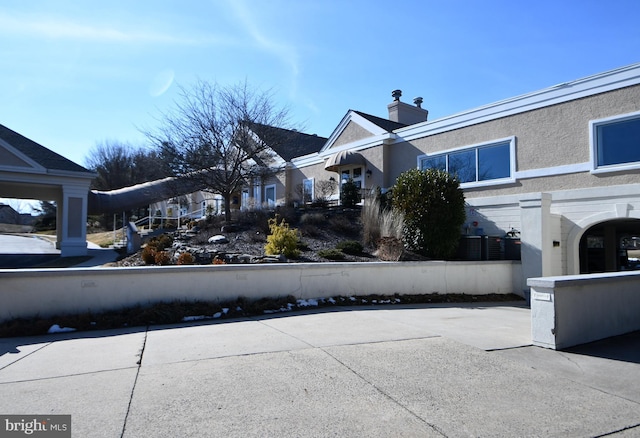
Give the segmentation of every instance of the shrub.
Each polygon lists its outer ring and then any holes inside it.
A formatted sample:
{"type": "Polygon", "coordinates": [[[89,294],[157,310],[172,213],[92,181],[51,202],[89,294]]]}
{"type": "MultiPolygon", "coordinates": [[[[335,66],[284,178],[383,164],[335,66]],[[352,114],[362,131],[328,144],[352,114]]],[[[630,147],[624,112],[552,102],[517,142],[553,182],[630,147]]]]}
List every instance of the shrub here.
{"type": "Polygon", "coordinates": [[[341,260],[345,259],[345,257],[344,253],[340,250],[336,248],[331,248],[333,249],[326,249],[318,251],[318,255],[321,257],[331,260],[341,260]]]}
{"type": "Polygon", "coordinates": [[[303,224],[300,228],[300,232],[302,236],[305,236],[313,238],[320,236],[322,236],[322,231],[318,226],[314,225],[307,224],[303,224]]]}
{"type": "Polygon", "coordinates": [[[177,263],[179,265],[193,265],[195,260],[192,254],[188,252],[183,252],[178,256],[177,263]]]}
{"type": "Polygon", "coordinates": [[[171,261],[171,258],[168,252],[164,251],[157,251],[155,255],[155,263],[160,266],[169,265],[171,261]]]}
{"type": "Polygon", "coordinates": [[[298,256],[300,252],[298,248],[298,233],[296,229],[291,229],[284,219],[278,224],[278,215],[277,217],[269,219],[269,226],[271,234],[267,238],[267,243],[265,246],[265,253],[268,255],[278,255],[282,254],[288,258],[294,258],[298,256]]]}
{"type": "Polygon", "coordinates": [[[363,226],[363,241],[367,244],[377,245],[380,251],[380,242],[400,241],[402,240],[404,224],[404,216],[399,210],[386,207],[382,207],[379,197],[366,199],[361,215],[363,226]]]}
{"type": "Polygon", "coordinates": [[[375,244],[381,236],[380,223],[380,219],[381,211],[380,204],[377,198],[369,198],[365,200],[361,213],[361,217],[363,237],[363,242],[366,244],[375,244]]]}
{"type": "Polygon", "coordinates": [[[337,187],[337,181],[329,179],[331,180],[323,180],[316,182],[316,198],[313,203],[319,206],[327,206],[331,197],[333,197],[337,187]]]}
{"type": "Polygon", "coordinates": [[[300,218],[300,223],[305,225],[309,224],[314,225],[318,225],[323,224],[326,220],[326,216],[322,213],[304,213],[300,218]]]}
{"type": "Polygon", "coordinates": [[[353,240],[344,241],[340,242],[336,245],[336,248],[346,254],[356,255],[361,254],[363,250],[363,246],[360,242],[353,240]]]}
{"type": "Polygon", "coordinates": [[[387,208],[381,212],[379,219],[380,229],[380,238],[389,237],[401,240],[403,236],[404,222],[404,215],[399,210],[387,208]]]}
{"type": "Polygon", "coordinates": [[[147,247],[151,247],[158,251],[162,251],[169,247],[171,247],[173,243],[173,239],[170,235],[166,234],[162,234],[152,238],[147,242],[147,247]]]}
{"type": "Polygon", "coordinates": [[[141,256],[142,259],[145,264],[150,265],[155,263],[155,259],[156,251],[155,247],[147,245],[142,251],[141,256]]]}
{"type": "Polygon", "coordinates": [[[443,171],[432,169],[424,170],[412,169],[403,173],[397,178],[392,195],[392,206],[404,215],[404,228],[403,239],[408,248],[429,257],[439,259],[445,259],[452,256],[457,247],[461,232],[461,228],[465,220],[464,195],[456,178],[443,171]]]}
{"type": "Polygon", "coordinates": [[[217,265],[222,265],[226,264],[225,260],[219,257],[219,256],[215,256],[212,262],[212,264],[217,265]]]}
{"type": "Polygon", "coordinates": [[[360,226],[357,222],[359,221],[348,218],[344,215],[337,215],[339,216],[334,216],[328,219],[328,225],[327,227],[335,232],[344,234],[345,235],[352,235],[359,236],[360,230],[360,226]]]}
{"type": "Polygon", "coordinates": [[[350,179],[342,184],[340,197],[341,199],[341,205],[348,208],[354,207],[358,203],[360,202],[361,197],[359,188],[352,179],[350,179]]]}

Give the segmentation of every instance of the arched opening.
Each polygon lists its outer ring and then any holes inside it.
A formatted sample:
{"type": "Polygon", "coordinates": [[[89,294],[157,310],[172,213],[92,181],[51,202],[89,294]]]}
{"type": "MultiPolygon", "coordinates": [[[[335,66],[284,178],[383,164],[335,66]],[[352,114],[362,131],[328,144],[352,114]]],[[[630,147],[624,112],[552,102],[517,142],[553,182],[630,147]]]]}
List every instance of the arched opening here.
{"type": "Polygon", "coordinates": [[[640,270],[640,219],[617,219],[596,224],[587,229],[581,237],[579,246],[580,262],[580,274],[617,271],[640,270]]]}

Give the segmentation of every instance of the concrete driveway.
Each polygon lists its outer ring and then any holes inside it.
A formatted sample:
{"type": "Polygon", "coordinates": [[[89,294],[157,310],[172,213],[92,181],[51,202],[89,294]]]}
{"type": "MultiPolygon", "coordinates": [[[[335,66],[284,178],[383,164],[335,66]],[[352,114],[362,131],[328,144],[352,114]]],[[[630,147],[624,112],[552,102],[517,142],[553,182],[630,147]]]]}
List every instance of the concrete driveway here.
{"type": "Polygon", "coordinates": [[[530,346],[530,310],[518,303],[389,306],[344,308],[225,321],[83,333],[0,339],[0,412],[7,414],[71,414],[73,436],[128,437],[290,437],[555,437],[640,436],[640,337],[638,333],[562,352],[530,346]]]}
{"type": "MultiPolygon", "coordinates": [[[[16,234],[0,234],[0,269],[30,268],[52,262],[60,258],[60,250],[55,248],[55,237],[48,238],[40,235],[16,234]]],[[[74,265],[74,267],[92,267],[99,266],[117,260],[118,254],[113,250],[106,248],[102,248],[89,242],[88,245],[88,258],[74,265]]]]}

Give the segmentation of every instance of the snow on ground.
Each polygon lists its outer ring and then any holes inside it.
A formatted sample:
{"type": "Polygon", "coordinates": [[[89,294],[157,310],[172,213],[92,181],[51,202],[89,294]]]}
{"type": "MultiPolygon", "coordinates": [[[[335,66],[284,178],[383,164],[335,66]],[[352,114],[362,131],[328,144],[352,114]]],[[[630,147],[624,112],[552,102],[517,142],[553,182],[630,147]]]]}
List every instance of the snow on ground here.
{"type": "Polygon", "coordinates": [[[48,330],[49,335],[50,334],[55,333],[59,333],[72,332],[77,330],[75,328],[65,327],[61,327],[57,324],[53,324],[48,330]]]}
{"type": "MultiPolygon", "coordinates": [[[[281,307],[277,309],[268,309],[263,311],[264,314],[270,314],[293,311],[293,310],[311,307],[317,307],[322,304],[329,303],[336,306],[337,300],[331,296],[330,298],[304,299],[299,299],[294,303],[287,303],[287,307],[281,307]]],[[[230,308],[223,308],[221,312],[217,312],[212,315],[198,315],[186,316],[182,318],[182,322],[188,322],[204,320],[217,319],[228,313],[230,308]]],[[[76,331],[76,328],[62,327],[55,323],[49,328],[48,333],[60,333],[76,331]]],[[[393,299],[379,300],[372,300],[372,304],[394,304],[402,302],[398,297],[393,299]]],[[[369,302],[365,299],[351,296],[346,299],[351,302],[352,303],[359,300],[363,305],[369,302]]],[[[242,307],[237,307],[235,311],[242,311],[242,307]]],[[[344,302],[346,298],[339,298],[344,302]]]]}

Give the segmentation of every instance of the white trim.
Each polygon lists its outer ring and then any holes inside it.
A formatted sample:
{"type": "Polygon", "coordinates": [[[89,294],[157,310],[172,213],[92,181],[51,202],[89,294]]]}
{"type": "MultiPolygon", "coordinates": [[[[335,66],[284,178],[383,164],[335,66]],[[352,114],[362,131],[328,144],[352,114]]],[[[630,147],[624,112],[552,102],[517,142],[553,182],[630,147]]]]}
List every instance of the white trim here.
{"type": "Polygon", "coordinates": [[[611,165],[606,165],[598,166],[597,161],[597,157],[598,153],[597,148],[597,128],[602,125],[605,125],[610,123],[636,119],[640,119],[640,111],[627,113],[596,120],[591,120],[589,123],[590,160],[590,169],[592,174],[599,174],[624,171],[640,169],[640,161],[611,165]]]}
{"type": "Polygon", "coordinates": [[[0,169],[9,171],[13,171],[33,173],[46,173],[47,169],[20,151],[4,140],[0,138],[0,146],[7,150],[9,153],[15,156],[27,164],[32,167],[18,166],[14,166],[0,165],[0,169]]]}
{"type": "Polygon", "coordinates": [[[291,163],[295,168],[305,167],[321,163],[324,161],[324,157],[320,157],[318,153],[314,153],[310,154],[304,156],[292,158],[291,163]]]}
{"type": "Polygon", "coordinates": [[[319,152],[319,156],[323,158],[323,159],[343,150],[358,151],[382,145],[390,140],[392,141],[396,138],[396,134],[387,133],[386,133],[372,137],[369,137],[350,143],[338,147],[332,148],[319,152]]]}
{"type": "Polygon", "coordinates": [[[353,111],[354,110],[349,110],[335,129],[325,144],[319,152],[321,155],[328,150],[332,148],[332,146],[347,127],[350,122],[354,122],[375,136],[379,136],[389,133],[379,126],[353,111]]]}
{"type": "Polygon", "coordinates": [[[543,168],[524,170],[515,172],[515,179],[526,179],[560,175],[576,173],[587,172],[591,170],[591,162],[580,163],[543,168]]]}
{"type": "Polygon", "coordinates": [[[367,138],[316,153],[292,159],[291,163],[297,168],[305,167],[322,163],[332,155],[345,150],[356,152],[379,146],[393,142],[397,136],[392,133],[385,132],[384,134],[373,137],[367,137],[367,138]]]}
{"type": "Polygon", "coordinates": [[[586,97],[626,87],[640,84],[640,62],[631,65],[551,87],[542,90],[500,101],[436,120],[424,122],[395,130],[398,135],[396,142],[403,142],[425,137],[484,122],[586,97]]]}

